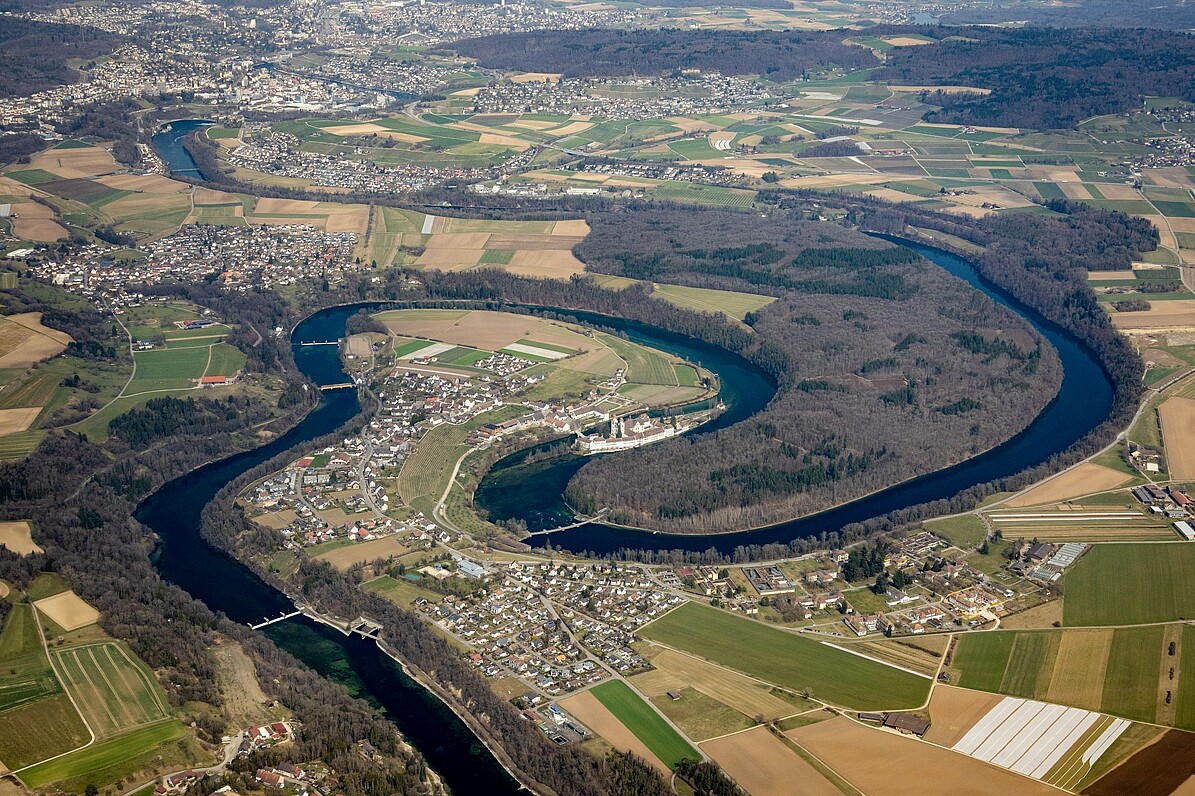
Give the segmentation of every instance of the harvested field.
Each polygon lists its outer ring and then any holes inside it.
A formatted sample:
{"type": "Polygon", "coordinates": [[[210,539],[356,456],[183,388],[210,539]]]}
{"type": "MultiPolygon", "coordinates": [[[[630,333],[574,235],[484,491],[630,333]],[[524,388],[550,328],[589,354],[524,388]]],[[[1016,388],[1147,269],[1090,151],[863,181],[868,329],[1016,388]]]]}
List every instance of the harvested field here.
{"type": "MultiPolygon", "coordinates": [[[[1131,481],[1132,477],[1122,472],[1093,463],[1087,462],[1041,484],[1030,488],[1003,504],[1009,508],[1055,503],[1089,494],[1110,490],[1131,481]]],[[[1192,406],[1195,407],[1195,401],[1191,401],[1192,406]]]]}
{"type": "Polygon", "coordinates": [[[788,732],[788,736],[861,791],[889,796],[1002,796],[1013,793],[1023,796],[1046,796],[1058,793],[1046,785],[963,755],[923,742],[862,726],[842,716],[788,732]],[[894,772],[916,772],[916,776],[897,776],[894,772]]]}
{"type": "Polygon", "coordinates": [[[561,137],[571,135],[576,135],[591,129],[594,125],[590,122],[585,122],[575,121],[560,127],[555,128],[550,130],[549,133],[554,136],[561,137]]]}
{"type": "Polygon", "coordinates": [[[205,205],[228,204],[240,201],[240,197],[234,194],[205,187],[194,187],[194,201],[196,205],[205,205]]]}
{"type": "Polygon", "coordinates": [[[1158,407],[1158,414],[1161,424],[1167,463],[1171,478],[1178,480],[1195,480],[1195,421],[1195,400],[1187,398],[1175,397],[1167,400],[1158,407]]]}
{"type": "Polygon", "coordinates": [[[44,151],[33,156],[29,165],[29,169],[42,169],[66,178],[86,178],[109,173],[117,168],[109,150],[97,147],[87,147],[72,149],[55,149],[44,151]]]}
{"type": "Polygon", "coordinates": [[[394,536],[352,544],[315,556],[319,560],[326,561],[343,572],[356,563],[364,563],[372,561],[380,557],[400,556],[410,551],[394,536]]]}
{"type": "Polygon", "coordinates": [[[492,249],[533,250],[556,250],[569,251],[583,240],[583,236],[548,235],[544,234],[496,231],[490,234],[486,247],[492,249]]]}
{"type": "Polygon", "coordinates": [[[1039,629],[1051,627],[1056,622],[1061,623],[1063,619],[1062,600],[1054,599],[1050,601],[1021,612],[1002,618],[1001,627],[1005,629],[1039,629]]]}
{"type": "Polygon", "coordinates": [[[843,645],[846,649],[856,650],[863,654],[894,665],[910,669],[929,676],[936,675],[944,644],[922,645],[921,641],[933,641],[937,639],[913,637],[893,640],[868,641],[843,645]]]}
{"type": "Polygon", "coordinates": [[[1121,796],[1125,794],[1137,794],[1141,796],[1163,796],[1174,792],[1195,774],[1195,734],[1172,730],[1164,733],[1153,743],[1146,746],[1094,783],[1082,791],[1089,796],[1121,796]]]}
{"type": "Polygon", "coordinates": [[[586,267],[568,250],[517,250],[507,264],[500,266],[502,270],[521,276],[549,279],[566,279],[576,274],[583,274],[586,267]]]}
{"type": "Polygon", "coordinates": [[[948,686],[938,685],[933,692],[929,707],[931,726],[925,737],[927,741],[948,747],[952,746],[959,741],[974,724],[1001,701],[1002,696],[948,686]]]}
{"type": "Polygon", "coordinates": [[[587,222],[583,219],[571,220],[558,221],[554,223],[551,234],[555,236],[559,235],[572,236],[583,238],[589,234],[590,228],[587,222]]]}
{"type": "Polygon", "coordinates": [[[99,612],[80,598],[72,591],[65,591],[32,603],[39,611],[66,631],[71,631],[96,623],[99,618],[99,612]]]}
{"type": "Polygon", "coordinates": [[[479,263],[483,250],[479,249],[428,248],[416,261],[416,266],[446,270],[457,270],[475,266],[479,263]]]}
{"type": "MultiPolygon", "coordinates": [[[[320,214],[318,208],[320,203],[316,201],[269,198],[258,198],[254,211],[254,215],[313,215],[320,214]]],[[[295,223],[293,219],[289,223],[295,223]]]]}
{"type": "Polygon", "coordinates": [[[22,556],[45,552],[32,539],[30,523],[26,521],[9,521],[0,523],[0,546],[5,548],[12,552],[22,556]]]}
{"type": "Polygon", "coordinates": [[[0,436],[26,431],[42,411],[43,407],[37,406],[0,410],[0,436]]]}
{"type": "MultiPolygon", "coordinates": [[[[140,193],[144,192],[153,193],[184,193],[191,187],[157,174],[138,175],[134,174],[118,174],[99,178],[97,182],[112,188],[140,193]]],[[[224,201],[239,201],[238,197],[228,194],[224,194],[230,198],[224,201]]],[[[215,194],[223,192],[210,191],[215,194]]]]}
{"type": "Polygon", "coordinates": [[[13,203],[12,209],[13,217],[12,221],[14,234],[20,238],[36,242],[53,242],[68,236],[67,230],[55,221],[53,211],[49,208],[33,202],[13,203]]]}
{"type": "Polygon", "coordinates": [[[1094,281],[1130,280],[1136,278],[1135,272],[1131,270],[1118,270],[1116,271],[1092,271],[1088,273],[1088,281],[1094,281]]]}
{"type": "Polygon", "coordinates": [[[574,696],[559,701],[560,706],[571,714],[617,749],[631,752],[642,758],[666,776],[670,776],[670,770],[653,752],[628,729],[588,690],[574,696]]]}
{"type": "Polygon", "coordinates": [[[1116,328],[1129,330],[1160,329],[1175,327],[1195,327],[1195,300],[1177,299],[1175,300],[1154,302],[1150,310],[1135,312],[1115,312],[1110,316],[1116,328]]]}
{"type": "Polygon", "coordinates": [[[654,678],[640,684],[640,679],[635,679],[635,685],[651,696],[676,689],[677,684],[686,685],[749,716],[762,716],[769,721],[798,712],[794,705],[771,693],[771,687],[738,673],[694,657],[665,649],[651,661],[658,671],[639,676],[654,678]]]}
{"type": "Polygon", "coordinates": [[[702,750],[707,754],[751,796],[787,796],[797,791],[804,796],[839,796],[840,791],[813,767],[763,726],[699,744],[702,750]],[[797,782],[800,789],[793,790],[797,782]]]}

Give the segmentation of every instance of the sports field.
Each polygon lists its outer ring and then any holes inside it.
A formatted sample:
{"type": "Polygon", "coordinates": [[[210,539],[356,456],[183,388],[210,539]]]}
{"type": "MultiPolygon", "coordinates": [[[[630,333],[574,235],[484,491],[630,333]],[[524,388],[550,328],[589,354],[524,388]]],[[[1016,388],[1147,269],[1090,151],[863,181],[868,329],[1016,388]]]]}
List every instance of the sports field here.
{"type": "Polygon", "coordinates": [[[642,635],[671,647],[703,657],[713,662],[797,692],[808,689],[814,698],[854,709],[904,709],[917,707],[924,702],[929,690],[930,680],[835,648],[806,637],[774,629],[760,623],[695,603],[689,602],[643,628],[642,635]]]}
{"type": "Polygon", "coordinates": [[[57,668],[62,673],[67,687],[99,738],[111,737],[123,730],[165,719],[169,713],[166,697],[153,675],[117,642],[102,642],[57,650],[53,652],[57,668]]]}
{"type": "Polygon", "coordinates": [[[1161,626],[1106,629],[1023,631],[1002,631],[968,634],[960,638],[952,666],[958,686],[1068,705],[1141,721],[1173,723],[1164,701],[1165,692],[1177,686],[1169,677],[1169,666],[1176,666],[1178,686],[1184,683],[1178,663],[1181,656],[1168,656],[1169,628],[1161,626]]]}
{"type": "Polygon", "coordinates": [[[1073,566],[1064,577],[1064,625],[1069,626],[1102,626],[1174,621],[1195,618],[1195,590],[1190,585],[1195,582],[1195,545],[1184,542],[1153,544],[1097,544],[1073,566]]]}
{"type": "Polygon", "coordinates": [[[697,760],[701,758],[697,751],[625,683],[619,680],[611,680],[590,689],[595,698],[603,705],[662,761],[670,768],[674,768],[677,763],[686,758],[697,760]]]}

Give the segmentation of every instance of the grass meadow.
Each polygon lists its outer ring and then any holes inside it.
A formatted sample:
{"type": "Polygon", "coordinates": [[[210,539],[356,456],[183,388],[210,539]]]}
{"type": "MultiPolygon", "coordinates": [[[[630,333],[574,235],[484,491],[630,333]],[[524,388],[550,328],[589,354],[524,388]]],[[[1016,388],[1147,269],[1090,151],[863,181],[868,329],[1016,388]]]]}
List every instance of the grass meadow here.
{"type": "Polygon", "coordinates": [[[856,709],[909,709],[923,704],[929,689],[929,679],[864,658],[808,638],[769,627],[761,623],[690,602],[645,627],[641,634],[665,645],[703,657],[713,662],[779,686],[799,692],[808,689],[814,698],[856,709]]]}

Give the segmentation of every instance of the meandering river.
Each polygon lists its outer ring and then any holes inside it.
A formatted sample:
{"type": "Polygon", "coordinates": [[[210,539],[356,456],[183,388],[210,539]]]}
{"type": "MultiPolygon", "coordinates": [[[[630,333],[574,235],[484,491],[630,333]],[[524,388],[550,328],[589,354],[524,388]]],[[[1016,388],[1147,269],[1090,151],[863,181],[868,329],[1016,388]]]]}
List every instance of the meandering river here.
{"type": "MultiPolygon", "coordinates": [[[[907,506],[952,495],[961,490],[1036,465],[1075,442],[1105,419],[1111,407],[1112,385],[1091,353],[1076,339],[984,281],[965,260],[935,249],[911,244],[915,250],[1022,315],[1057,348],[1065,373],[1060,393],[1029,427],[1011,440],[974,459],[813,516],[759,530],[715,536],[677,536],[645,533],[595,523],[536,539],[576,550],[610,551],[625,547],[733,550],[736,545],[780,541],[815,534],[907,506]]],[[[321,404],[293,429],[267,445],[209,464],[166,484],[141,504],[135,516],[162,539],[153,557],[162,576],[237,622],[254,623],[292,610],[291,601],[236,560],[206,543],[200,535],[200,512],[225,484],[274,455],[338,429],[359,411],[355,390],[324,392],[321,404]]],[[[271,626],[264,631],[281,647],[379,707],[419,749],[457,796],[514,794],[519,788],[457,716],[411,679],[371,641],[345,636],[303,616],[271,626]]],[[[583,313],[569,313],[623,331],[632,339],[698,362],[719,375],[728,409],[709,428],[723,427],[760,411],[774,394],[765,374],[743,359],[704,343],[637,323],[583,313]]],[[[564,485],[580,463],[572,457],[526,465],[513,456],[484,481],[481,493],[495,493],[494,483],[520,491],[518,504],[487,499],[497,516],[522,516],[544,528],[567,511],[559,500],[564,485]]],[[[297,367],[317,385],[346,381],[336,346],[298,346],[301,342],[334,339],[342,336],[347,319],[360,306],[325,309],[298,324],[291,336],[297,367]]],[[[183,172],[195,166],[181,145],[184,124],[193,129],[202,123],[175,123],[172,135],[155,136],[154,145],[167,162],[183,172]]]]}

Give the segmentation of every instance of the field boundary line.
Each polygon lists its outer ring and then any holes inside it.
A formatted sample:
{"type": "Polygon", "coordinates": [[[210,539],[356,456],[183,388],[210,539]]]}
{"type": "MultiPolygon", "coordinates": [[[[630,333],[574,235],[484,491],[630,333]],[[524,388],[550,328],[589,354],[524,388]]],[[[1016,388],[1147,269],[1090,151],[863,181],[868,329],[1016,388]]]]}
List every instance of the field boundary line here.
{"type": "Polygon", "coordinates": [[[849,649],[843,646],[827,641],[822,640],[820,643],[830,647],[873,662],[877,663],[912,674],[925,679],[934,680],[932,676],[889,662],[874,658],[863,653],[849,649]]]}
{"type": "MultiPolygon", "coordinates": [[[[87,651],[95,670],[114,699],[119,710],[119,717],[108,704],[107,695],[99,691],[98,684],[93,681],[89,683],[95,689],[97,698],[105,707],[106,712],[112,717],[114,727],[119,727],[124,719],[130,718],[128,706],[118,697],[119,691],[109,677],[101,660],[94,649],[87,651]]],[[[75,654],[85,677],[88,673],[81,655],[75,654]]]]}

